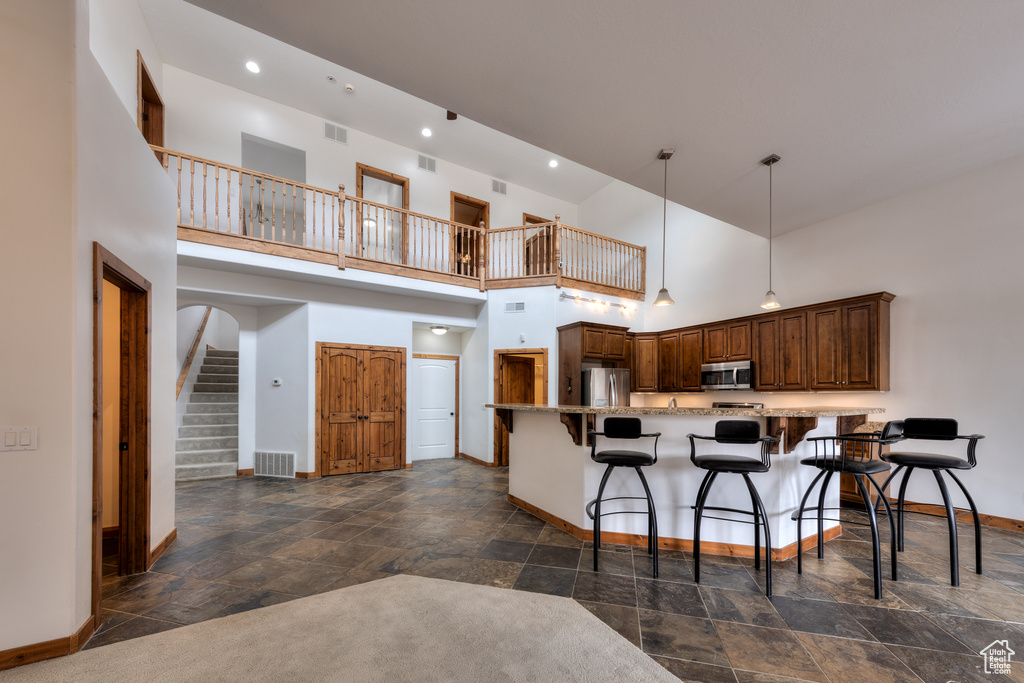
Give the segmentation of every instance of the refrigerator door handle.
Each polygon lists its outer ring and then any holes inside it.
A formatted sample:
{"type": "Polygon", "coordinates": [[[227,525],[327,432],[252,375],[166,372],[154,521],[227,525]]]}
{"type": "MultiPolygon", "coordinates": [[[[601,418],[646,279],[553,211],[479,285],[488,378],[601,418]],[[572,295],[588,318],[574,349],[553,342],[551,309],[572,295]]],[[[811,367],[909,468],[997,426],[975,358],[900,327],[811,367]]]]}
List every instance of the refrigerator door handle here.
{"type": "Polygon", "coordinates": [[[609,406],[618,406],[619,404],[618,394],[617,377],[615,373],[611,372],[609,375],[610,383],[609,406]]]}

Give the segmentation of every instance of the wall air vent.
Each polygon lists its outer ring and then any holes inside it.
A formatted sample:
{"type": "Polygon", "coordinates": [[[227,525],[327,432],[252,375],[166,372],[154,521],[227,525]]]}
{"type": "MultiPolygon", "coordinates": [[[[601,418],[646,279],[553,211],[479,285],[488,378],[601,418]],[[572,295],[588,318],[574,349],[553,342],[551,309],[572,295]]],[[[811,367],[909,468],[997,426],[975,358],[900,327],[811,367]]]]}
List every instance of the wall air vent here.
{"type": "Polygon", "coordinates": [[[343,144],[347,144],[347,129],[346,129],[336,124],[324,121],[324,137],[338,142],[343,144]]]}
{"type": "Polygon", "coordinates": [[[436,159],[423,155],[418,155],[418,166],[421,170],[425,170],[432,173],[436,172],[436,159]]]}
{"type": "Polygon", "coordinates": [[[499,194],[503,195],[507,195],[507,186],[505,182],[496,179],[492,179],[492,191],[499,194]]]}
{"type": "Polygon", "coordinates": [[[271,452],[264,452],[256,451],[254,454],[254,474],[261,476],[288,477],[295,478],[295,453],[271,452]]]}
{"type": "Polygon", "coordinates": [[[524,302],[505,302],[505,312],[508,313],[525,312],[526,307],[524,302]]]}

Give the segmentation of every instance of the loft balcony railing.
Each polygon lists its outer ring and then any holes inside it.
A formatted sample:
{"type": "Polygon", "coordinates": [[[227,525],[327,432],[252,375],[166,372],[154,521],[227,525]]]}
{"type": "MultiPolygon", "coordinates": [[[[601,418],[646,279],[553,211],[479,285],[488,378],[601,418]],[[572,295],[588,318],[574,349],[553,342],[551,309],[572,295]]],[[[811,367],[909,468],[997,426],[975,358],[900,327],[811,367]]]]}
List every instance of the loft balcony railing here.
{"type": "Polygon", "coordinates": [[[641,300],[645,290],[645,248],[567,226],[558,219],[550,223],[493,229],[466,225],[346,195],[344,185],[333,191],[155,146],[154,149],[177,188],[178,239],[329,264],[485,289],[552,285],[578,288],[641,300]]]}

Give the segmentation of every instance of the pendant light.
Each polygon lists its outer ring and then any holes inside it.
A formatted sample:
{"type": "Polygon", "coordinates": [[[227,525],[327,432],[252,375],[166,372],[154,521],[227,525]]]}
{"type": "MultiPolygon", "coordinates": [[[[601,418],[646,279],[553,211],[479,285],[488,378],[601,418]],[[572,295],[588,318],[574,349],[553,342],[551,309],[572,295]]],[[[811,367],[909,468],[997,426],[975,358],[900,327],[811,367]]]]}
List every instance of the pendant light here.
{"type": "Polygon", "coordinates": [[[773,191],[772,184],[772,166],[782,159],[778,155],[773,154],[761,160],[761,163],[769,167],[769,287],[761,304],[761,308],[766,309],[775,309],[781,306],[772,288],[772,215],[773,211],[772,202],[773,191]]]}
{"type": "Polygon", "coordinates": [[[674,149],[662,149],[657,158],[665,161],[664,176],[663,211],[663,237],[662,260],[662,286],[652,306],[667,306],[674,305],[674,301],[669,294],[665,286],[665,253],[667,221],[667,163],[674,153],[674,149]]]}

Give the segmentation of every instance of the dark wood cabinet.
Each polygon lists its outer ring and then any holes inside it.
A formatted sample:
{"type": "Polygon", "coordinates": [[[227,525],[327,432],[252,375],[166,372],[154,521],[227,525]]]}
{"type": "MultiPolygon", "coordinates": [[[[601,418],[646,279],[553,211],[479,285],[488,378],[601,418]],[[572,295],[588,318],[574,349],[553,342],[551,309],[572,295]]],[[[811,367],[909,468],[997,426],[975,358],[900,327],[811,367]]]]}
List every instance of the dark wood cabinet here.
{"type": "Polygon", "coordinates": [[[627,355],[627,334],[628,328],[594,323],[584,323],[580,322],[558,327],[558,357],[559,361],[558,402],[562,405],[580,405],[581,396],[582,364],[584,360],[611,361],[618,367],[629,367],[629,359],[627,355]]]}
{"type": "Polygon", "coordinates": [[[804,311],[797,311],[757,318],[754,322],[754,343],[755,349],[754,368],[755,378],[754,389],[765,391],[799,391],[807,389],[806,355],[806,315],[804,311]]]}
{"type": "Polygon", "coordinates": [[[599,326],[591,324],[582,324],[581,328],[582,332],[582,357],[593,359],[610,360],[626,360],[625,352],[626,328],[619,328],[609,329],[609,326],[599,326]]]}
{"type": "Polygon", "coordinates": [[[747,319],[705,327],[703,331],[704,357],[704,362],[709,363],[732,361],[750,360],[752,356],[751,334],[752,324],[751,319],[747,319]]]}
{"type": "Polygon", "coordinates": [[[664,392],[701,391],[700,368],[703,356],[703,331],[699,328],[667,332],[658,335],[658,390],[664,392]]]}
{"type": "Polygon", "coordinates": [[[659,390],[659,337],[656,333],[631,335],[631,376],[631,390],[637,392],[654,392],[659,390]]]}
{"type": "Polygon", "coordinates": [[[885,391],[889,389],[889,304],[893,298],[889,293],[867,299],[812,308],[807,312],[808,344],[809,390],[885,391]]]}

